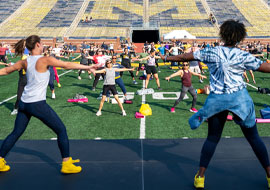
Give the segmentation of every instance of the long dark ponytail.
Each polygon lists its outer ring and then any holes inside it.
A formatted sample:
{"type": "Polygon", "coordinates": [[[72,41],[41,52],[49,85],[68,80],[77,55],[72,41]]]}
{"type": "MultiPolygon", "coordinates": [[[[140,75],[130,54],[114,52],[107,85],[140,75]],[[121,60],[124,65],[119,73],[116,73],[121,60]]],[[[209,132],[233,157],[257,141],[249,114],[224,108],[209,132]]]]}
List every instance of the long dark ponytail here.
{"type": "Polygon", "coordinates": [[[36,43],[40,43],[41,40],[39,36],[35,35],[32,35],[25,39],[22,39],[16,43],[14,47],[15,49],[15,56],[22,56],[24,52],[25,48],[25,47],[30,51],[32,51],[35,47],[36,43]]]}

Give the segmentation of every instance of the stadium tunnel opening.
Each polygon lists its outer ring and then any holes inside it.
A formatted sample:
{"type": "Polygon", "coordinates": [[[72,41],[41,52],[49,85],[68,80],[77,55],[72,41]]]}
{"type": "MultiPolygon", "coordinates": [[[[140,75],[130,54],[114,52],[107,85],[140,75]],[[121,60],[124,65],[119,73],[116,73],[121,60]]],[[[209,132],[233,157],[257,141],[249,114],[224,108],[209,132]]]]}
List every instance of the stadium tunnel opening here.
{"type": "Polygon", "coordinates": [[[158,43],[156,42],[160,41],[159,30],[133,30],[132,35],[132,42],[137,43],[145,43],[147,40],[149,43],[153,42],[158,43]]]}

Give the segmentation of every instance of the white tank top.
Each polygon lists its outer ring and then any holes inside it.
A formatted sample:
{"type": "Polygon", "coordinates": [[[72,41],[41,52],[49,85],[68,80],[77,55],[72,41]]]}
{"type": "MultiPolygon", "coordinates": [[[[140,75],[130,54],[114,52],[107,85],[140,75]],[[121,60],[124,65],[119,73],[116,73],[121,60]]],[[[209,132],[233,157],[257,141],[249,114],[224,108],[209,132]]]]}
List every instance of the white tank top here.
{"type": "Polygon", "coordinates": [[[27,59],[27,69],[26,74],[27,80],[27,84],[25,87],[21,98],[22,102],[27,103],[32,103],[40,101],[46,100],[46,95],[48,83],[49,83],[50,73],[47,69],[47,71],[43,73],[38,73],[40,72],[36,71],[36,63],[38,59],[42,57],[42,55],[37,55],[39,56],[29,56],[27,59]]]}
{"type": "Polygon", "coordinates": [[[150,55],[150,58],[148,60],[148,66],[155,66],[156,65],[155,62],[155,56],[151,57],[150,55]]]}

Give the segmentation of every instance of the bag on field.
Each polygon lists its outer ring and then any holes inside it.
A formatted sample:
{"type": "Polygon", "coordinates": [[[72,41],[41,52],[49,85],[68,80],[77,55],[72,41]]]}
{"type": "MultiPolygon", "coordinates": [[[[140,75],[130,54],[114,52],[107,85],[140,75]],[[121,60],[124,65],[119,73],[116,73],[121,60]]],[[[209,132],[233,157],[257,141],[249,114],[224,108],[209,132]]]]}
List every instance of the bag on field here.
{"type": "Polygon", "coordinates": [[[262,88],[258,87],[258,92],[264,94],[270,94],[270,89],[268,88],[262,88]]]}
{"type": "Polygon", "coordinates": [[[264,119],[270,119],[270,107],[266,107],[266,108],[260,110],[261,117],[264,119]]]}
{"type": "Polygon", "coordinates": [[[150,105],[148,104],[142,104],[140,109],[139,112],[145,116],[149,116],[152,115],[152,111],[150,105]]]}

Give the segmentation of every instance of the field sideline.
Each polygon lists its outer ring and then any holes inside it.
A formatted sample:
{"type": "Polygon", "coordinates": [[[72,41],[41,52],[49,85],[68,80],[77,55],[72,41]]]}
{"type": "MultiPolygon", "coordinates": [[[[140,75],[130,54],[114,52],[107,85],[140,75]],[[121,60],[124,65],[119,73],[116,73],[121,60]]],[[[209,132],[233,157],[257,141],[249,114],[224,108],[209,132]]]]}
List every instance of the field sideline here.
{"type": "MultiPolygon", "coordinates": [[[[56,87],[56,100],[52,100],[50,91],[48,88],[47,97],[47,102],[57,113],[66,125],[68,133],[70,139],[136,139],[140,138],[140,119],[134,119],[135,112],[139,110],[142,100],[142,96],[136,95],[134,97],[133,104],[125,104],[124,107],[127,113],[127,117],[122,117],[120,109],[116,104],[105,103],[101,117],[96,117],[95,113],[98,111],[99,101],[97,99],[102,88],[103,81],[100,81],[95,92],[90,91],[94,79],[90,80],[86,74],[82,74],[82,80],[77,80],[78,72],[74,70],[60,77],[61,88],[56,87]],[[89,102],[84,104],[72,103],[67,103],[67,99],[73,97],[77,93],[83,94],[88,97],[89,102]]],[[[204,138],[207,134],[207,123],[205,123],[198,129],[193,131],[189,128],[188,119],[193,113],[189,112],[191,104],[192,98],[188,93],[189,99],[185,100],[178,105],[174,114],[170,113],[169,110],[175,100],[161,100],[153,99],[151,94],[146,96],[146,102],[149,103],[152,109],[153,115],[146,118],[146,139],[170,139],[187,137],[190,138],[204,138]]],[[[0,139],[4,138],[12,131],[14,123],[15,117],[10,115],[16,99],[14,98],[0,105],[0,139]]],[[[54,133],[37,119],[32,118],[26,131],[20,139],[50,139],[56,137],[54,133]]],[[[19,73],[15,72],[8,76],[2,76],[0,82],[1,89],[0,94],[0,102],[15,95],[17,90],[18,74],[19,73]]],[[[159,75],[161,83],[162,92],[179,92],[181,87],[180,78],[175,77],[169,82],[165,81],[165,77],[174,72],[166,66],[162,66],[159,75]]],[[[260,117],[259,110],[262,109],[264,104],[270,104],[270,96],[257,93],[257,90],[249,86],[247,88],[255,103],[256,116],[260,117]]],[[[231,121],[227,122],[223,134],[224,137],[243,137],[242,133],[239,127],[231,121]]],[[[250,83],[252,86],[269,87],[270,79],[270,74],[255,72],[256,84],[250,83]]],[[[142,80],[136,79],[138,82],[137,86],[133,84],[128,72],[124,74],[123,79],[128,92],[135,92],[143,86],[142,80]]],[[[270,136],[269,124],[258,124],[258,128],[261,136],[270,136]]],[[[203,84],[199,83],[198,77],[192,78],[194,88],[203,88],[204,84],[208,84],[208,80],[205,80],[203,84]]],[[[197,109],[201,108],[207,96],[198,94],[197,109]]],[[[154,80],[150,82],[149,87],[156,89],[156,84],[154,80]]],[[[166,97],[175,97],[174,93],[163,96],[166,97]]],[[[63,70],[59,70],[59,74],[66,72],[63,70]]],[[[9,59],[14,62],[16,60],[9,59]]],[[[209,72],[206,72],[207,77],[209,72]]],[[[142,72],[138,75],[142,75],[142,72]]]]}

